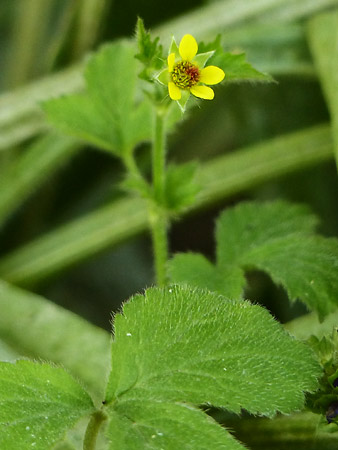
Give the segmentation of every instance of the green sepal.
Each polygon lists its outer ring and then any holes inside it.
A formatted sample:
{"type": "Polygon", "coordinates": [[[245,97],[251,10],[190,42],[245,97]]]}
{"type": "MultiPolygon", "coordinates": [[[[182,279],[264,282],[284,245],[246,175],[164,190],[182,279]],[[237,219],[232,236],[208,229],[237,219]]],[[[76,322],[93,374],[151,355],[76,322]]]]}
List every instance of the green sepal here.
{"type": "Polygon", "coordinates": [[[159,74],[155,76],[155,79],[159,81],[160,83],[164,85],[168,85],[169,81],[170,81],[170,77],[168,69],[167,68],[163,70],[159,73],[159,74]]]}
{"type": "Polygon", "coordinates": [[[190,91],[188,90],[181,90],[181,99],[177,100],[177,102],[183,114],[185,112],[188,100],[189,100],[190,95],[190,91]]]}
{"type": "Polygon", "coordinates": [[[208,51],[210,52],[200,53],[199,53],[194,57],[193,62],[194,63],[200,68],[203,68],[208,60],[214,55],[215,51],[208,51]]]}
{"type": "Polygon", "coordinates": [[[176,57],[180,56],[179,55],[179,47],[178,47],[175,39],[173,35],[171,41],[171,43],[169,49],[169,53],[167,54],[175,53],[176,57]]]}

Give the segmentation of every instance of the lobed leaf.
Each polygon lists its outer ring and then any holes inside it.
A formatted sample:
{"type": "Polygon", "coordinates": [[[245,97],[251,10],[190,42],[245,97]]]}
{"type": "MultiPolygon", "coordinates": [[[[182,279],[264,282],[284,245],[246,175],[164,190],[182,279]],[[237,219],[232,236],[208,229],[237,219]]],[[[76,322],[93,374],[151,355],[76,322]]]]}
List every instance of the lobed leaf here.
{"type": "Polygon", "coordinates": [[[275,282],[282,285],[286,290],[291,300],[301,299],[310,309],[316,310],[321,317],[337,309],[338,277],[338,240],[316,236],[314,230],[318,220],[306,207],[288,204],[283,201],[261,204],[253,202],[243,203],[222,213],[217,222],[216,236],[217,248],[217,260],[215,266],[200,255],[177,255],[169,262],[169,271],[172,281],[182,284],[186,283],[196,286],[204,287],[237,299],[242,296],[246,284],[245,271],[256,269],[266,271],[275,282]]]}
{"type": "Polygon", "coordinates": [[[271,75],[261,72],[253,67],[250,63],[247,62],[245,54],[235,54],[226,52],[221,54],[217,54],[208,61],[208,65],[210,64],[215,65],[221,68],[225,73],[225,81],[238,82],[248,81],[271,82],[273,81],[273,77],[271,75]]]}
{"type": "Polygon", "coordinates": [[[70,428],[82,417],[91,414],[94,409],[92,401],[88,395],[78,383],[65,371],[61,368],[51,366],[47,364],[40,364],[22,360],[15,363],[0,363],[0,380],[1,384],[0,397],[0,448],[7,449],[17,449],[24,450],[28,449],[45,450],[52,447],[56,442],[62,438],[66,431],[70,428]]]}
{"type": "Polygon", "coordinates": [[[50,121],[63,131],[82,139],[102,149],[110,151],[116,155],[122,156],[131,151],[139,142],[151,139],[151,106],[145,98],[141,99],[140,92],[137,92],[137,78],[138,64],[135,55],[136,49],[132,42],[126,41],[119,41],[112,44],[104,46],[89,62],[86,68],[85,75],[87,89],[85,93],[52,100],[45,103],[44,108],[50,121]]]}
{"type": "MultiPolygon", "coordinates": [[[[199,430],[196,439],[206,442],[208,432],[213,436],[209,448],[224,449],[240,448],[233,443],[226,430],[222,430],[223,438],[215,428],[215,424],[210,425],[210,418],[202,416],[192,405],[209,404],[238,413],[243,408],[254,414],[273,416],[277,411],[288,413],[303,406],[305,391],[315,389],[320,370],[312,352],[308,347],[290,337],[265,309],[245,301],[233,301],[205,290],[177,286],[164,289],[154,288],[147,290],[143,296],[137,295],[124,305],[123,313],[115,316],[115,335],[112,347],[112,369],[109,380],[106,399],[111,420],[108,433],[118,448],[142,449],[147,445],[151,448],[194,448],[188,446],[189,438],[182,442],[183,437],[199,430]],[[170,443],[161,446],[161,440],[166,435],[170,443]],[[171,435],[176,427],[177,440],[171,435]]],[[[207,444],[197,448],[208,448],[207,444]]]]}

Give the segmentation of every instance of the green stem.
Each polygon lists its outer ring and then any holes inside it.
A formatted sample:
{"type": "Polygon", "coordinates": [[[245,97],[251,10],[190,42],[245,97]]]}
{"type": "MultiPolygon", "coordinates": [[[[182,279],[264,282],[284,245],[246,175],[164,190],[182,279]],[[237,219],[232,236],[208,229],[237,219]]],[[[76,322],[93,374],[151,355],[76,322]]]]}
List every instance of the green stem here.
{"type": "Polygon", "coordinates": [[[155,201],[149,209],[150,222],[154,253],[156,279],[158,286],[163,286],[167,283],[166,268],[168,257],[168,237],[167,233],[168,225],[168,221],[163,207],[165,198],[165,163],[166,159],[165,148],[165,111],[158,109],[155,114],[154,133],[153,142],[152,161],[153,189],[155,201]]]}
{"type": "Polygon", "coordinates": [[[165,286],[167,283],[167,276],[166,269],[168,258],[168,238],[167,231],[168,225],[166,217],[162,214],[159,208],[157,208],[149,211],[154,255],[155,272],[156,276],[156,281],[158,286],[165,286]]]}
{"type": "Polygon", "coordinates": [[[157,203],[162,204],[164,199],[165,175],[165,162],[166,158],[165,149],[164,121],[164,114],[161,110],[157,110],[155,115],[154,132],[153,142],[152,165],[153,184],[154,194],[157,203]]]}
{"type": "Polygon", "coordinates": [[[87,427],[84,439],[83,448],[83,450],[95,450],[96,448],[96,442],[100,427],[107,417],[105,415],[102,411],[96,411],[91,417],[87,427]]]}

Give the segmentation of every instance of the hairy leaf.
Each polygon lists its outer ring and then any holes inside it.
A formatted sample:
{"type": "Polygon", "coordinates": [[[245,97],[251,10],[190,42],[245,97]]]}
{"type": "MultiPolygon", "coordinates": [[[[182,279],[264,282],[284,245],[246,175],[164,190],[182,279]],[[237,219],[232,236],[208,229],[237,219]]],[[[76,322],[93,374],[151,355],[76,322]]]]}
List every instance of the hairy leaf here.
{"type": "MultiPolygon", "coordinates": [[[[11,348],[17,351],[17,355],[13,354],[13,359],[19,355],[29,357],[39,358],[61,364],[74,375],[79,378],[95,397],[102,399],[109,365],[110,337],[108,333],[74,314],[40,296],[23,290],[0,281],[0,339],[11,348]],[[83,354],[83,349],[86,349],[86,355],[83,354]]],[[[0,345],[0,355],[3,356],[0,345]]]]}
{"type": "Polygon", "coordinates": [[[137,79],[138,63],[134,56],[137,48],[129,41],[119,41],[115,43],[104,46],[88,63],[85,73],[87,88],[85,93],[52,100],[45,103],[44,107],[51,122],[63,131],[80,138],[98,147],[112,152],[117,155],[121,156],[130,151],[139,143],[151,139],[151,106],[137,91],[137,79]]]}
{"type": "MultiPolygon", "coordinates": [[[[164,289],[153,288],[146,291],[144,296],[137,295],[124,305],[123,312],[115,317],[115,337],[112,346],[112,370],[109,381],[106,400],[111,414],[110,437],[119,428],[117,448],[128,448],[135,435],[144,444],[129,448],[145,448],[145,442],[152,448],[161,448],[160,436],[173,433],[171,423],[177,419],[178,442],[173,438],[165,449],[178,445],[182,448],[192,448],[182,444],[183,434],[191,434],[191,428],[201,430],[198,439],[204,440],[208,429],[212,433],[214,428],[206,424],[204,431],[202,418],[193,407],[189,413],[190,405],[210,404],[238,413],[243,408],[255,414],[273,416],[277,411],[288,413],[303,406],[304,391],[315,389],[320,369],[311,350],[285,333],[280,325],[262,308],[241,300],[233,301],[205,290],[177,286],[164,289]]],[[[236,447],[224,429],[222,440],[216,431],[209,448],[231,449],[236,447]]]]}
{"type": "Polygon", "coordinates": [[[90,414],[94,409],[91,399],[79,384],[63,369],[44,364],[40,364],[29,361],[19,361],[15,363],[0,363],[0,381],[1,385],[0,396],[0,449],[17,449],[24,450],[28,449],[45,450],[52,447],[54,443],[61,439],[67,430],[71,427],[82,417],[90,414]]]}
{"type": "Polygon", "coordinates": [[[244,450],[243,446],[231,436],[228,432],[197,408],[185,403],[150,400],[141,399],[125,401],[110,410],[111,419],[109,425],[107,435],[111,440],[111,450],[115,450],[117,443],[119,450],[165,449],[170,450],[182,449],[189,450],[206,449],[221,450],[244,450]]]}
{"type": "Polygon", "coordinates": [[[216,254],[217,258],[216,265],[212,264],[200,255],[177,255],[169,262],[169,271],[172,281],[182,284],[186,283],[196,286],[204,287],[231,297],[240,297],[246,285],[245,271],[256,269],[266,271],[276,283],[280,284],[286,289],[291,300],[300,299],[311,309],[316,310],[321,317],[336,309],[338,302],[337,298],[338,290],[338,241],[317,236],[314,230],[318,219],[303,206],[290,204],[283,201],[267,203],[244,202],[233,208],[223,212],[217,222],[216,238],[217,244],[216,254]]]}

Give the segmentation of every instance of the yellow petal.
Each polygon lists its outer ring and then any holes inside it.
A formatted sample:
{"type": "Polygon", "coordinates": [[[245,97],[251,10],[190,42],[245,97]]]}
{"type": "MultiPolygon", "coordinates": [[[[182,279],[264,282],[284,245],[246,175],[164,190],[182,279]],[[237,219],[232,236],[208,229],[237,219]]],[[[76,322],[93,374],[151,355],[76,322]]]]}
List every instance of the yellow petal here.
{"type": "Polygon", "coordinates": [[[195,96],[204,99],[212,100],[214,97],[214,91],[210,88],[206,86],[198,85],[190,88],[190,92],[195,96]]]}
{"type": "Polygon", "coordinates": [[[171,55],[170,53],[167,59],[168,67],[169,72],[172,72],[174,64],[175,64],[175,53],[171,53],[171,55]]]}
{"type": "Polygon", "coordinates": [[[223,80],[225,76],[225,74],[223,70],[215,66],[209,66],[207,67],[202,69],[200,73],[200,77],[199,81],[206,84],[211,85],[217,84],[223,80]]]}
{"type": "Polygon", "coordinates": [[[192,35],[188,34],[186,34],[181,40],[179,46],[179,52],[182,59],[183,60],[191,61],[197,53],[198,49],[198,47],[197,43],[195,39],[192,35]]]}
{"type": "Polygon", "coordinates": [[[168,85],[168,89],[170,98],[173,100],[179,100],[181,97],[181,92],[180,90],[173,82],[169,82],[168,85]]]}

